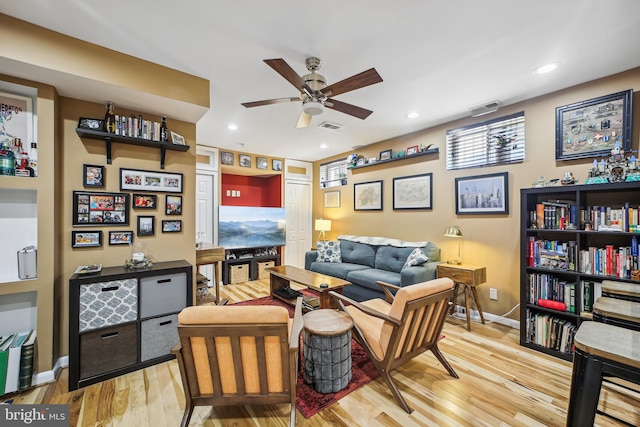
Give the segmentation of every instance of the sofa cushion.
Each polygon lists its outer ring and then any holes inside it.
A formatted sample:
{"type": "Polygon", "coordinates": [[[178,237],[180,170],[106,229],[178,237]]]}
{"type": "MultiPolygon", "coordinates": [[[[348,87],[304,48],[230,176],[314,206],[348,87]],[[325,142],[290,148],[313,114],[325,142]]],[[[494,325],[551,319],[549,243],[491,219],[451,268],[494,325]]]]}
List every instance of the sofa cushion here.
{"type": "Polygon", "coordinates": [[[351,271],[347,276],[347,280],[353,284],[383,293],[379,285],[377,285],[376,281],[381,281],[392,284],[397,286],[401,285],[400,281],[401,277],[399,273],[378,269],[367,269],[363,270],[351,271]]]}
{"type": "Polygon", "coordinates": [[[390,271],[398,273],[401,271],[407,259],[412,252],[414,248],[406,247],[380,246],[377,251],[375,261],[375,268],[377,269],[390,271]]]}
{"type": "Polygon", "coordinates": [[[403,271],[407,267],[422,265],[430,259],[422,252],[421,248],[415,248],[410,254],[402,268],[403,271]]]}
{"type": "Polygon", "coordinates": [[[353,271],[370,269],[369,267],[357,264],[343,263],[335,263],[313,262],[310,266],[309,270],[318,273],[346,280],[349,273],[353,271]]]}
{"type": "Polygon", "coordinates": [[[339,263],[342,262],[341,255],[340,246],[339,242],[335,241],[317,241],[317,262],[339,263]]]}
{"type": "Polygon", "coordinates": [[[342,262],[363,265],[371,267],[374,267],[376,252],[376,248],[367,244],[344,240],[339,240],[342,262]]]}

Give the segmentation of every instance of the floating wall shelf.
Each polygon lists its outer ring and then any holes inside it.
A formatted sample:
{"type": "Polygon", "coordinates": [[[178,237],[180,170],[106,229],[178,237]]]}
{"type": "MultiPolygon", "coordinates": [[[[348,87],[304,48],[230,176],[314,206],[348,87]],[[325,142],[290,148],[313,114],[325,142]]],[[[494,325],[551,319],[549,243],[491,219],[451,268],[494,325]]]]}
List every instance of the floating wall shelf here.
{"type": "Polygon", "coordinates": [[[373,163],[370,163],[349,168],[350,170],[364,168],[377,165],[403,160],[424,156],[432,154],[439,153],[439,148],[432,148],[434,149],[429,149],[415,154],[402,156],[403,157],[398,157],[385,160],[379,160],[373,163]]]}

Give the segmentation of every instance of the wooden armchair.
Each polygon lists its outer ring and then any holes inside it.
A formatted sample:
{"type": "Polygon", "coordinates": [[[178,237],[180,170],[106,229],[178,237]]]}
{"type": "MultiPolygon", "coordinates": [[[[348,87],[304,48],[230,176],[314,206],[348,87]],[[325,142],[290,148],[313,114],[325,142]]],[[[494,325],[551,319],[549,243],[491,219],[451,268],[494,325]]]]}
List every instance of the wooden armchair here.
{"type": "Polygon", "coordinates": [[[458,378],[457,374],[446,360],[438,348],[438,342],[450,306],[454,283],[449,278],[441,278],[404,287],[399,287],[383,282],[377,282],[385,292],[386,301],[379,299],[357,302],[331,290],[330,295],[336,299],[340,308],[352,317],[354,324],[353,328],[355,337],[362,345],[401,406],[406,412],[411,413],[412,409],[408,406],[391,377],[390,372],[414,357],[428,350],[432,352],[452,377],[458,378]],[[395,296],[391,293],[390,289],[397,290],[395,296]]]}
{"type": "Polygon", "coordinates": [[[186,404],[181,426],[186,427],[189,423],[195,405],[216,406],[234,406],[291,403],[290,427],[295,426],[297,370],[299,338],[303,324],[302,317],[302,298],[298,298],[293,319],[289,318],[288,312],[284,307],[270,306],[209,306],[187,307],[178,315],[180,343],[171,350],[177,357],[184,389],[186,404]]]}

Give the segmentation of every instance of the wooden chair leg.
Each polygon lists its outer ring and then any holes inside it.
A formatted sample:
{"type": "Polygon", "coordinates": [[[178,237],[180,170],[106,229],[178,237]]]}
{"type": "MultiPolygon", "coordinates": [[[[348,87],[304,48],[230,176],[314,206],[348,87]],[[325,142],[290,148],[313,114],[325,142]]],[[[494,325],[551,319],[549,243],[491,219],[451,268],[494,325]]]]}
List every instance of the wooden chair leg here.
{"type": "Polygon", "coordinates": [[[385,371],[381,372],[381,376],[385,381],[391,390],[394,396],[402,408],[409,414],[413,412],[413,409],[410,408],[402,396],[399,390],[393,381],[391,377],[389,372],[385,371]]]}
{"type": "Polygon", "coordinates": [[[578,349],[576,349],[574,356],[572,376],[568,409],[566,426],[590,426],[594,423],[602,382],[602,360],[578,349]]]}
{"type": "Polygon", "coordinates": [[[186,408],[185,406],[185,409],[183,417],[181,423],[181,427],[188,427],[192,413],[194,409],[194,405],[188,405],[188,403],[186,408]]]}
{"type": "Polygon", "coordinates": [[[442,365],[443,365],[450,375],[457,379],[459,378],[459,377],[455,371],[445,358],[443,354],[442,354],[437,346],[437,344],[435,344],[431,349],[431,351],[436,357],[442,365]]]}

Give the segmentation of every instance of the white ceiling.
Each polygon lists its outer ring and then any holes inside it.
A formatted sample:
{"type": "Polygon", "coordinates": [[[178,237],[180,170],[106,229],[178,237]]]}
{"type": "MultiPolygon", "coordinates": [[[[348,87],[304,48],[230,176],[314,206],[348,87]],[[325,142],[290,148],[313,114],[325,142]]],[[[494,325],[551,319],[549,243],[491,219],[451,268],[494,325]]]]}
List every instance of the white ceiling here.
{"type": "MultiPolygon", "coordinates": [[[[352,150],[354,146],[365,145],[468,116],[470,108],[496,100],[506,105],[640,66],[640,0],[417,0],[393,1],[361,0],[328,0],[313,2],[289,0],[253,1],[169,0],[22,0],[18,1],[0,0],[0,12],[87,41],[207,79],[211,82],[212,107],[197,124],[197,143],[239,151],[311,161],[352,150]],[[261,60],[271,58],[284,58],[300,76],[307,73],[304,62],[310,55],[322,59],[321,72],[331,84],[374,66],[385,81],[337,96],[335,99],[375,111],[365,121],[331,110],[314,117],[309,128],[295,129],[301,107],[299,103],[276,104],[247,109],[240,103],[275,98],[297,96],[296,89],[261,60]],[[534,75],[534,68],[550,62],[560,62],[560,67],[550,74],[534,75]],[[331,133],[316,126],[326,120],[344,125],[340,133],[331,133]],[[421,115],[412,121],[404,115],[413,110],[421,115]],[[226,128],[231,122],[239,127],[235,132],[226,128]]],[[[72,87],[58,87],[62,95],[72,87]]]]}

